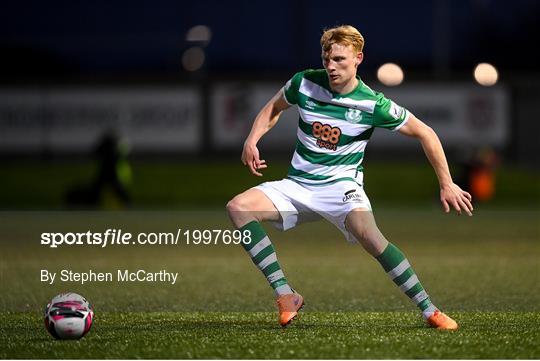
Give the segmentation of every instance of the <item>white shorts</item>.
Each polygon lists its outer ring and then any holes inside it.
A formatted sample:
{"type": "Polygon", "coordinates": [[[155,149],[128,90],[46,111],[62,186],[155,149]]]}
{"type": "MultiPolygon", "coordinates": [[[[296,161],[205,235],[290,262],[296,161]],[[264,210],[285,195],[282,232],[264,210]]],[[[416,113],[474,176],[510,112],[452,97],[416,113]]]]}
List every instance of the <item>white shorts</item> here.
{"type": "Polygon", "coordinates": [[[341,230],[349,242],[356,243],[357,239],[345,228],[345,219],[350,211],[357,208],[362,208],[371,211],[370,202],[361,185],[353,181],[341,181],[328,185],[309,185],[288,179],[277,181],[266,182],[254,187],[264,192],[273,203],[281,215],[281,222],[272,222],[276,228],[286,231],[304,222],[325,218],[341,230]]]}

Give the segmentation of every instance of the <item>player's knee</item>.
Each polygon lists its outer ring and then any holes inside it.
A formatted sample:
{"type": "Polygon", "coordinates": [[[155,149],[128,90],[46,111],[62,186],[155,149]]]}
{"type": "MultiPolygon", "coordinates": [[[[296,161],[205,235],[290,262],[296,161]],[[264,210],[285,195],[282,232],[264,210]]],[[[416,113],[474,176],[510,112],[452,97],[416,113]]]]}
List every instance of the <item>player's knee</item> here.
{"type": "Polygon", "coordinates": [[[241,195],[237,195],[227,203],[226,208],[229,214],[233,214],[233,213],[250,211],[250,209],[249,202],[241,195]]]}
{"type": "Polygon", "coordinates": [[[366,226],[360,225],[356,225],[354,228],[354,232],[353,232],[356,238],[363,244],[367,244],[371,243],[372,238],[370,230],[366,226]]]}
{"type": "Polygon", "coordinates": [[[376,256],[376,255],[380,254],[382,249],[384,249],[385,245],[387,241],[375,225],[371,225],[363,224],[356,223],[350,230],[365,250],[372,255],[376,256]]]}
{"type": "Polygon", "coordinates": [[[240,211],[241,205],[241,203],[236,197],[232,199],[228,201],[228,202],[226,205],[226,209],[229,214],[231,214],[240,211]]]}
{"type": "Polygon", "coordinates": [[[362,246],[367,252],[373,256],[377,256],[380,255],[388,243],[388,242],[381,233],[377,230],[364,229],[363,231],[359,233],[358,239],[362,246]]]}
{"type": "Polygon", "coordinates": [[[259,221],[261,220],[257,217],[258,213],[253,211],[253,202],[249,198],[241,194],[235,197],[227,203],[226,207],[229,217],[233,223],[236,227],[240,227],[253,220],[259,221]]]}

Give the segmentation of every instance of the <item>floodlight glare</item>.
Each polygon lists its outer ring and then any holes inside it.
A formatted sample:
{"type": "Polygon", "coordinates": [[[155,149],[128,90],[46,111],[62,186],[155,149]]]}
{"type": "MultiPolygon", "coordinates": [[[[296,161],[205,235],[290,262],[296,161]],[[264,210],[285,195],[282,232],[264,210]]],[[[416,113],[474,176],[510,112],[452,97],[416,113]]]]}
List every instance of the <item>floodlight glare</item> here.
{"type": "Polygon", "coordinates": [[[196,71],[200,69],[204,63],[205,59],[205,54],[202,48],[198,47],[191,47],[184,52],[182,58],[182,62],[184,69],[191,72],[196,71]]]}
{"type": "Polygon", "coordinates": [[[498,73],[496,68],[492,65],[488,63],[480,63],[475,67],[474,72],[474,78],[480,85],[485,86],[492,86],[496,84],[498,79],[498,73]]]}
{"type": "Polygon", "coordinates": [[[186,40],[192,42],[202,42],[206,43],[210,42],[212,36],[211,31],[209,27],[204,25],[198,25],[193,27],[187,32],[186,36],[186,40]]]}
{"type": "Polygon", "coordinates": [[[386,63],[379,67],[377,72],[377,76],[379,81],[383,84],[387,86],[395,86],[399,85],[403,82],[404,76],[403,70],[397,64],[393,63],[386,63]]]}

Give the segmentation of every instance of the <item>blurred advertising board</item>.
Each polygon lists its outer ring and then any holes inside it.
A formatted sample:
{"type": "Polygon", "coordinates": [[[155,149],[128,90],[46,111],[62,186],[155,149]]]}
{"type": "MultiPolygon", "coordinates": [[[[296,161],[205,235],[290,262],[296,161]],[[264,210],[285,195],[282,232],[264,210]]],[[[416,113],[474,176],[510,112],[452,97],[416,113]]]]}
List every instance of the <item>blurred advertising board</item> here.
{"type": "MultiPolygon", "coordinates": [[[[259,111],[280,89],[284,84],[274,83],[217,83],[213,86],[211,96],[211,108],[210,117],[212,133],[212,141],[216,149],[237,149],[241,152],[243,143],[249,133],[254,119],[259,111]]],[[[261,142],[266,149],[279,150],[294,150],[296,139],[296,128],[298,124],[298,114],[293,107],[284,111],[275,127],[265,135],[261,142]]]]}
{"type": "MultiPolygon", "coordinates": [[[[19,153],[45,152],[60,153],[84,153],[92,149],[106,132],[114,131],[125,139],[134,152],[197,152],[203,148],[203,113],[200,89],[196,85],[171,88],[146,87],[125,89],[115,88],[57,88],[29,90],[0,90],[0,152],[19,153]]],[[[480,145],[505,146],[510,137],[509,110],[510,102],[507,90],[502,87],[486,88],[465,84],[439,85],[426,84],[401,86],[394,88],[378,88],[397,103],[405,107],[436,130],[445,147],[476,146],[480,145]]],[[[210,137],[214,150],[240,150],[258,112],[284,84],[265,82],[218,82],[211,85],[208,106],[210,137]]],[[[283,113],[278,123],[261,141],[262,148],[290,153],[295,147],[298,113],[293,107],[283,113]]],[[[411,148],[419,146],[416,141],[379,128],[374,133],[370,148],[411,148]]]]}
{"type": "Polygon", "coordinates": [[[171,88],[145,88],[140,89],[84,88],[67,89],[23,90],[0,91],[0,151],[22,153],[46,151],[54,153],[68,152],[73,153],[89,152],[105,134],[113,132],[121,136],[134,151],[197,151],[200,145],[202,127],[201,122],[200,96],[197,87],[171,88]]]}
{"type": "MultiPolygon", "coordinates": [[[[510,140],[510,102],[507,90],[503,86],[491,87],[483,87],[478,85],[457,83],[450,85],[439,85],[427,84],[410,85],[393,88],[380,89],[388,97],[408,109],[417,117],[433,128],[440,138],[445,147],[458,148],[464,146],[505,146],[510,140]]],[[[374,134],[370,147],[401,147],[409,145],[416,145],[416,141],[403,137],[394,137],[392,132],[378,130],[374,134]]]]}
{"type": "MultiPolygon", "coordinates": [[[[467,84],[439,85],[426,84],[374,89],[384,92],[386,96],[408,109],[435,130],[445,146],[452,147],[483,145],[504,146],[509,139],[509,97],[506,90],[502,87],[485,88],[467,84]]],[[[253,121],[258,112],[283,84],[231,83],[218,83],[213,88],[211,99],[211,119],[212,139],[217,149],[241,148],[242,144],[249,132],[253,121]]],[[[293,107],[284,112],[276,126],[261,140],[268,149],[294,148],[298,115],[293,107]]],[[[418,142],[407,137],[399,136],[387,130],[377,129],[372,138],[377,141],[370,142],[369,148],[403,148],[418,147],[418,142]]]]}

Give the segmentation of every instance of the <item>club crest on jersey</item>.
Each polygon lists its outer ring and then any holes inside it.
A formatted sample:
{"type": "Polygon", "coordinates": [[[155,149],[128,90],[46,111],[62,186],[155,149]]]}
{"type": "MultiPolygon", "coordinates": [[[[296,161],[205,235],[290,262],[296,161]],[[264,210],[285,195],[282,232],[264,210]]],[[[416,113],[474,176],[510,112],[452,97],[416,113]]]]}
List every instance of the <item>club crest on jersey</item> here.
{"type": "Polygon", "coordinates": [[[352,108],[349,108],[345,114],[345,116],[346,120],[352,123],[360,123],[360,122],[362,119],[362,114],[361,110],[356,109],[352,108]]]}

